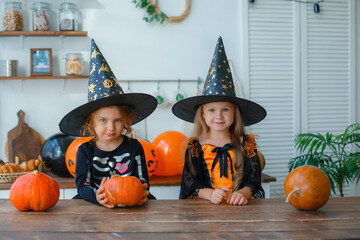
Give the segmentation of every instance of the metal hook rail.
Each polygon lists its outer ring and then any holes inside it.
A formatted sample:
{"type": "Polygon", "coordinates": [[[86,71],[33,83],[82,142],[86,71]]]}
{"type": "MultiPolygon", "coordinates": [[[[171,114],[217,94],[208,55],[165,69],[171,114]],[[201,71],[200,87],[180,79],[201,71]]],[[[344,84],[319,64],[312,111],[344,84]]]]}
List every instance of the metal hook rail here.
{"type": "Polygon", "coordinates": [[[159,83],[170,82],[174,82],[180,84],[181,82],[185,83],[186,82],[194,82],[198,83],[204,81],[199,77],[196,79],[147,79],[149,80],[143,79],[116,79],[120,82],[133,83],[139,83],[137,82],[144,83],[156,82],[159,83]]]}

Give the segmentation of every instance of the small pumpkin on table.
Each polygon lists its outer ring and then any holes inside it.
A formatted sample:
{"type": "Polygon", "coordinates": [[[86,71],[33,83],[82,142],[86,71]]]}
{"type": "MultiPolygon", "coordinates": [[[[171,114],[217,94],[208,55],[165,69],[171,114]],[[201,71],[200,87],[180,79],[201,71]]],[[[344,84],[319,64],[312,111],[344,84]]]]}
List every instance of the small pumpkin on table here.
{"type": "Polygon", "coordinates": [[[129,207],[134,206],[139,204],[144,197],[145,189],[141,181],[137,178],[133,176],[129,176],[123,177],[119,175],[113,175],[110,179],[105,182],[104,187],[104,191],[108,200],[108,205],[113,205],[119,207],[129,207]]]}
{"type": "Polygon", "coordinates": [[[284,187],[286,197],[286,202],[290,203],[294,207],[301,210],[316,210],[324,206],[327,202],[329,198],[331,189],[330,181],[324,171],[317,167],[310,165],[304,165],[298,167],[291,171],[289,175],[285,178],[284,187]]]}
{"type": "Polygon", "coordinates": [[[60,195],[60,189],[58,183],[53,179],[45,174],[41,173],[36,170],[26,174],[16,179],[10,188],[9,199],[13,206],[19,210],[24,211],[32,210],[37,211],[44,211],[49,209],[56,205],[59,199],[60,195]]]}

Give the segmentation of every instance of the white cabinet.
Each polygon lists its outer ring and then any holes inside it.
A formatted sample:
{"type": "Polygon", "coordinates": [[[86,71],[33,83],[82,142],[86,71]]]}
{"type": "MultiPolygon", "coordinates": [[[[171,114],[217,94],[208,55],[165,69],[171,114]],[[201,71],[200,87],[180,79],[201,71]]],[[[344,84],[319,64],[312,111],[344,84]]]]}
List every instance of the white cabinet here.
{"type": "Polygon", "coordinates": [[[0,190],[0,199],[8,199],[9,198],[9,194],[10,190],[0,190]]]}
{"type": "MultiPolygon", "coordinates": [[[[151,186],[151,193],[158,199],[177,199],[179,198],[180,186],[176,185],[178,186],[151,186]]],[[[60,199],[72,199],[77,193],[77,192],[76,188],[63,188],[61,189],[60,190],[60,199]]],[[[270,184],[271,183],[267,182],[266,183],[262,183],[262,186],[265,192],[266,199],[267,198],[269,198],[270,194],[270,184]]],[[[0,199],[8,199],[9,197],[9,190],[0,190],[0,199]]]]}
{"type": "MultiPolygon", "coordinates": [[[[179,198],[180,186],[151,186],[151,194],[155,196],[158,199],[177,199],[179,198]]],[[[60,189],[60,199],[72,199],[77,193],[77,192],[76,188],[67,188],[65,189],[60,189]]],[[[8,192],[6,197],[3,198],[8,198],[8,192]]]]}

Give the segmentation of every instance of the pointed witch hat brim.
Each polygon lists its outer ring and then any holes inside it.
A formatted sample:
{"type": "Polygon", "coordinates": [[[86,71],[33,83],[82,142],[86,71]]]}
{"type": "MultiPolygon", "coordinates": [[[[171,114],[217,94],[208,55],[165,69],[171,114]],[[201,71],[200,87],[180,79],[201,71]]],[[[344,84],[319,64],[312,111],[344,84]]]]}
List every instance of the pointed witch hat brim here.
{"type": "Polygon", "coordinates": [[[201,96],[196,96],[184,99],[176,103],[172,108],[174,115],[188,122],[194,122],[195,117],[197,110],[200,105],[212,102],[231,102],[237,105],[246,126],[254,124],[263,120],[266,116],[266,110],[258,104],[249,100],[237,97],[236,95],[230,68],[226,55],[221,36],[220,36],[218,40],[212,60],[207,77],[205,81],[203,91],[201,96]]]}
{"type": "Polygon", "coordinates": [[[183,120],[193,123],[194,121],[197,110],[200,105],[212,102],[231,102],[237,105],[240,111],[242,117],[246,126],[248,126],[259,122],[266,117],[266,111],[263,107],[256,103],[252,101],[246,99],[234,97],[222,96],[217,96],[196,96],[184,99],[178,102],[173,106],[172,111],[174,115],[183,120]]]}
{"type": "Polygon", "coordinates": [[[137,123],[149,116],[157,107],[157,101],[153,96],[142,93],[124,93],[113,73],[109,65],[96,45],[94,40],[91,41],[90,70],[88,88],[88,102],[76,108],[70,112],[60,121],[59,126],[60,129],[63,133],[74,136],[82,136],[82,129],[86,122],[86,120],[91,113],[103,107],[112,106],[129,106],[135,110],[135,120],[133,124],[137,123]]]}
{"type": "Polygon", "coordinates": [[[96,100],[82,105],[76,108],[67,114],[61,121],[59,125],[61,131],[66,134],[74,136],[82,136],[82,129],[85,123],[88,116],[95,111],[103,107],[110,106],[121,106],[125,105],[133,108],[136,112],[134,124],[138,123],[146,118],[156,109],[157,105],[156,99],[152,96],[147,94],[137,93],[125,93],[125,94],[113,96],[96,100]]]}

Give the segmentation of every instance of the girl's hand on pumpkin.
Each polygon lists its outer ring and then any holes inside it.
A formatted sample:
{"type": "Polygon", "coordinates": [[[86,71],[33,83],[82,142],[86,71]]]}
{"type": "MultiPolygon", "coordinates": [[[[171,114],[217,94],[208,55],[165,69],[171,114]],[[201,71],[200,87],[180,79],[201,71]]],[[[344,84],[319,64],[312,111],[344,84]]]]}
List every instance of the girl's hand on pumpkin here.
{"type": "Polygon", "coordinates": [[[144,189],[144,195],[142,199],[137,205],[142,205],[147,202],[148,198],[147,196],[151,193],[146,189],[148,188],[148,184],[145,183],[142,185],[144,189]]]}
{"type": "Polygon", "coordinates": [[[224,198],[228,197],[227,196],[226,192],[231,190],[227,188],[217,188],[212,191],[210,199],[211,203],[216,204],[220,204],[224,198]]]}
{"type": "Polygon", "coordinates": [[[234,192],[228,197],[227,202],[228,204],[233,205],[246,205],[248,202],[248,200],[245,194],[240,191],[235,191],[237,192],[234,192]]]}
{"type": "Polygon", "coordinates": [[[116,206],[112,205],[106,203],[108,203],[108,199],[106,198],[106,194],[105,194],[103,185],[105,184],[106,180],[106,178],[104,177],[101,183],[99,188],[96,192],[96,199],[98,202],[100,204],[105,207],[109,208],[113,208],[116,206]]]}

